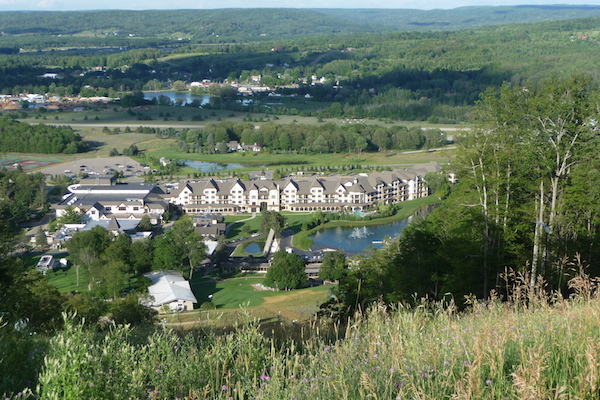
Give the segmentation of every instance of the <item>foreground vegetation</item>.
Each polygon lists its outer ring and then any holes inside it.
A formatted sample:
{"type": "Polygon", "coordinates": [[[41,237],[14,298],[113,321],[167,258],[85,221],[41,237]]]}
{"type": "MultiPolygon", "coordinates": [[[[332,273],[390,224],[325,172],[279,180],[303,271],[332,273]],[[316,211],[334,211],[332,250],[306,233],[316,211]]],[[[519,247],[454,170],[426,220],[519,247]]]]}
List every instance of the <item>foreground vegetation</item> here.
{"type": "Polygon", "coordinates": [[[116,326],[103,333],[90,332],[68,318],[65,330],[51,337],[38,337],[6,327],[0,328],[0,392],[6,391],[6,398],[30,398],[36,395],[46,399],[120,399],[124,398],[243,399],[324,398],[347,399],[382,398],[426,398],[435,399],[468,398],[496,399],[505,398],[593,398],[598,395],[600,351],[597,321],[600,316],[600,301],[592,288],[597,287],[580,272],[570,285],[578,293],[569,301],[544,293],[541,284],[534,288],[527,286],[528,276],[513,276],[508,294],[510,302],[501,302],[496,298],[483,302],[473,301],[468,310],[458,314],[451,300],[444,305],[423,303],[415,308],[375,304],[370,310],[334,327],[314,325],[296,329],[297,340],[268,336],[260,332],[260,325],[252,320],[242,324],[236,331],[222,335],[211,334],[178,336],[174,331],[155,328],[143,331],[126,326],[116,326]],[[17,371],[12,367],[17,359],[29,359],[28,363],[17,371]]]}

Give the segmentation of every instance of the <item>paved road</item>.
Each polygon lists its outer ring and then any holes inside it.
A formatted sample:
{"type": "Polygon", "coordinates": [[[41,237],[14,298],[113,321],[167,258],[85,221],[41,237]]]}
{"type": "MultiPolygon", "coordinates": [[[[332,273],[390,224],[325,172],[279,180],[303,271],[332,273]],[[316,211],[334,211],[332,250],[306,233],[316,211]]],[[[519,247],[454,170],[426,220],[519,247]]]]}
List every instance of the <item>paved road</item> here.
{"type": "Polygon", "coordinates": [[[42,125],[65,126],[76,127],[80,128],[85,127],[101,128],[106,127],[113,127],[126,128],[124,127],[136,128],[140,126],[146,127],[157,128],[180,128],[201,129],[206,126],[202,124],[185,124],[185,125],[166,122],[162,124],[153,123],[153,124],[144,123],[144,121],[140,121],[139,123],[132,123],[128,124],[120,123],[91,123],[87,124],[83,123],[57,123],[55,124],[50,122],[48,123],[38,123],[42,125]]]}

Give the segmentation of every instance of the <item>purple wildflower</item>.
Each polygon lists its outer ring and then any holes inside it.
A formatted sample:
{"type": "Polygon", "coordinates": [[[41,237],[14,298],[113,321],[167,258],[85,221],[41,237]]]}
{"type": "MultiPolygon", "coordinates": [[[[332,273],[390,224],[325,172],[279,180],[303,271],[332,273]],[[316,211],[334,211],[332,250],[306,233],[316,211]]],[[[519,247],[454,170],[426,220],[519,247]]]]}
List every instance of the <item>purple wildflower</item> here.
{"type": "Polygon", "coordinates": [[[228,386],[224,385],[223,385],[221,389],[224,391],[228,390],[228,386]]]}
{"type": "Polygon", "coordinates": [[[486,385],[492,385],[492,383],[493,383],[491,379],[489,379],[485,381],[486,385]]]}

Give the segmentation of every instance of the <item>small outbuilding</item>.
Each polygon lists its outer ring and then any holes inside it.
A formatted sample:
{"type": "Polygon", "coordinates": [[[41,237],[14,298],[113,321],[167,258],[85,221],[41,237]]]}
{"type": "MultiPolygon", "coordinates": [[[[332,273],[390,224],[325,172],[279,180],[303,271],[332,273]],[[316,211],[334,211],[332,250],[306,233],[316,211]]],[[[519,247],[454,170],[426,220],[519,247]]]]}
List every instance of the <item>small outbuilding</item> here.
{"type": "Polygon", "coordinates": [[[156,271],[144,275],[152,281],[152,285],[148,288],[149,294],[152,298],[149,306],[160,312],[167,311],[179,311],[192,310],[197,301],[192,291],[189,283],[179,272],[173,271],[156,271]]]}

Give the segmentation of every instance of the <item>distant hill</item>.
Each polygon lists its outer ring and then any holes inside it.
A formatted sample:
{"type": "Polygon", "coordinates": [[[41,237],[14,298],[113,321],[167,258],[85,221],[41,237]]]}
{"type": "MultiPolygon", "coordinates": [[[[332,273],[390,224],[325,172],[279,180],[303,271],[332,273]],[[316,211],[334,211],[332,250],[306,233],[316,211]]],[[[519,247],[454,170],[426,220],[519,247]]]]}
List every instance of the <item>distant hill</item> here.
{"type": "Polygon", "coordinates": [[[100,37],[123,37],[138,38],[142,37],[175,38],[179,37],[196,41],[224,41],[232,38],[243,41],[278,38],[294,38],[345,33],[373,33],[403,31],[449,31],[493,25],[553,21],[600,16],[600,6],[580,6],[576,5],[544,6],[525,5],[519,6],[485,7],[463,7],[449,10],[373,9],[226,9],[208,10],[114,11],[32,12],[0,12],[0,31],[3,36],[22,35],[52,36],[65,35],[100,37]]]}

